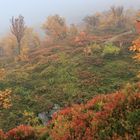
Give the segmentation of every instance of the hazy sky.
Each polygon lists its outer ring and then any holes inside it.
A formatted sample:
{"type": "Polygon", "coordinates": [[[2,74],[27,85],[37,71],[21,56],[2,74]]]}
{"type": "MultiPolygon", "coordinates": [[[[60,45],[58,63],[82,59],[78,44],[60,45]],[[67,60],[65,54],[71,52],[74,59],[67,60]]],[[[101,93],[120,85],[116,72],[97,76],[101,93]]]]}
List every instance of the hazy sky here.
{"type": "Polygon", "coordinates": [[[26,24],[30,26],[34,26],[36,28],[40,28],[41,25],[44,21],[48,15],[58,14],[62,16],[66,17],[68,22],[75,22],[75,23],[79,21],[85,16],[89,14],[93,13],[97,11],[102,11],[108,8],[113,5],[122,5],[129,8],[131,7],[134,8],[140,8],[140,0],[0,0],[0,35],[2,35],[8,31],[11,17],[13,16],[17,16],[20,14],[22,14],[25,18],[26,24]]]}

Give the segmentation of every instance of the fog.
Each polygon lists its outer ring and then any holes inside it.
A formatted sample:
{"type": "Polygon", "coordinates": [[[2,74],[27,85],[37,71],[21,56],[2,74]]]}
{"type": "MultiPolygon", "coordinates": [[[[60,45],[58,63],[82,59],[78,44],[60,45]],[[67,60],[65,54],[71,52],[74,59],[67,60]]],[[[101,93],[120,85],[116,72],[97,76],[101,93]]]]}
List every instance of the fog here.
{"type": "Polygon", "coordinates": [[[42,24],[48,15],[58,14],[66,18],[68,23],[77,23],[81,21],[83,17],[89,14],[94,13],[98,11],[102,11],[108,9],[110,6],[115,5],[122,5],[127,8],[134,8],[138,9],[140,6],[140,0],[0,0],[0,35],[3,35],[8,32],[9,28],[10,19],[12,16],[16,16],[20,14],[24,16],[25,18],[26,23],[28,26],[32,26],[38,30],[38,32],[42,24]]]}

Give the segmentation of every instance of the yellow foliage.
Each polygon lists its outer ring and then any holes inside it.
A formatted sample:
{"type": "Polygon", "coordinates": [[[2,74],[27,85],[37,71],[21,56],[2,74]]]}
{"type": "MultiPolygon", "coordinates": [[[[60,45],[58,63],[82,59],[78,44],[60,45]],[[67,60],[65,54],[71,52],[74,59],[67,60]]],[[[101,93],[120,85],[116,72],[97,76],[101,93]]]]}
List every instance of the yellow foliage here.
{"type": "Polygon", "coordinates": [[[26,62],[30,60],[29,59],[28,55],[24,54],[20,54],[22,55],[17,55],[19,56],[15,57],[15,61],[18,62],[18,61],[22,61],[26,62]]]}
{"type": "Polygon", "coordinates": [[[0,80],[3,80],[6,74],[6,72],[4,68],[3,68],[1,69],[0,70],[0,80]]]}
{"type": "Polygon", "coordinates": [[[45,30],[46,34],[55,40],[56,38],[56,40],[59,39],[64,39],[66,37],[67,29],[66,23],[64,18],[63,18],[58,15],[53,15],[55,16],[49,16],[47,20],[43,25],[42,28],[45,30]]]}
{"type": "Polygon", "coordinates": [[[26,28],[24,37],[23,37],[21,45],[22,47],[22,52],[25,53],[29,51],[29,49],[39,47],[40,45],[40,40],[39,35],[35,32],[34,32],[33,28],[26,28]]]}
{"type": "Polygon", "coordinates": [[[0,91],[0,109],[6,109],[10,108],[12,104],[11,103],[11,97],[12,91],[9,89],[4,90],[6,91],[0,91]]]}
{"type": "Polygon", "coordinates": [[[8,35],[1,39],[0,43],[4,50],[6,55],[8,55],[8,56],[13,54],[15,52],[13,50],[17,47],[17,43],[16,39],[13,35],[9,34],[8,35]]]}
{"type": "Polygon", "coordinates": [[[38,126],[39,125],[39,121],[37,117],[35,116],[34,112],[30,112],[26,110],[23,112],[23,115],[26,123],[29,125],[34,126],[38,126]]]}

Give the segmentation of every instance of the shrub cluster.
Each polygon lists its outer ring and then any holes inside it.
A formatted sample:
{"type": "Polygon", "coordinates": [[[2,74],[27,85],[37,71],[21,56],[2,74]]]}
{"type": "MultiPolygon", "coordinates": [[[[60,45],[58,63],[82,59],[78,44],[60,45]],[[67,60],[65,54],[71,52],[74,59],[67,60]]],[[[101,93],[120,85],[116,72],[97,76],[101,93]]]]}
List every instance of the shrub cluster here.
{"type": "Polygon", "coordinates": [[[52,119],[46,127],[42,128],[38,128],[34,129],[33,127],[29,126],[24,126],[22,125],[7,132],[8,133],[3,133],[3,131],[0,131],[0,140],[38,140],[36,139],[43,140],[94,140],[92,139],[101,140],[127,140],[132,139],[130,140],[135,140],[140,138],[140,94],[138,93],[129,94],[118,92],[113,94],[103,95],[99,95],[95,97],[91,100],[86,103],[87,104],[73,105],[72,107],[68,107],[54,114],[52,119]]]}
{"type": "Polygon", "coordinates": [[[8,132],[4,134],[4,133],[1,129],[0,134],[0,140],[36,140],[37,139],[35,129],[30,126],[27,126],[21,125],[13,129],[8,131],[8,132]]]}
{"type": "Polygon", "coordinates": [[[56,114],[54,114],[54,116],[49,126],[48,133],[48,139],[59,140],[91,140],[95,139],[100,140],[114,140],[118,139],[122,140],[129,139],[136,139],[140,138],[140,132],[139,134],[140,126],[140,94],[135,94],[129,95],[121,93],[117,93],[106,95],[100,95],[87,102],[86,104],[76,105],[73,106],[62,110],[56,114]]]}
{"type": "Polygon", "coordinates": [[[108,44],[107,46],[106,44],[103,50],[102,55],[103,57],[107,56],[105,57],[109,56],[107,57],[111,56],[115,56],[119,54],[120,52],[120,48],[111,44],[108,44]]]}

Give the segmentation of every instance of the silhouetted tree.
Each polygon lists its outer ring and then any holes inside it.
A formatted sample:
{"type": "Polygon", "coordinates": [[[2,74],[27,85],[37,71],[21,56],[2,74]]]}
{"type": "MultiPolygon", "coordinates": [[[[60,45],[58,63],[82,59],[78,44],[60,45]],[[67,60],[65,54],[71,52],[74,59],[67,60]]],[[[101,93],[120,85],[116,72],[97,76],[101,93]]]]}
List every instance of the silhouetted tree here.
{"type": "Polygon", "coordinates": [[[18,55],[20,55],[21,51],[21,41],[24,35],[26,27],[25,26],[24,17],[20,15],[18,15],[20,16],[16,18],[12,17],[11,22],[11,30],[12,34],[16,37],[18,45],[18,55]]]}

